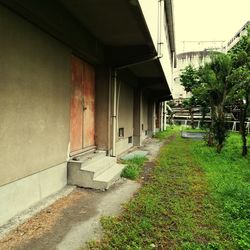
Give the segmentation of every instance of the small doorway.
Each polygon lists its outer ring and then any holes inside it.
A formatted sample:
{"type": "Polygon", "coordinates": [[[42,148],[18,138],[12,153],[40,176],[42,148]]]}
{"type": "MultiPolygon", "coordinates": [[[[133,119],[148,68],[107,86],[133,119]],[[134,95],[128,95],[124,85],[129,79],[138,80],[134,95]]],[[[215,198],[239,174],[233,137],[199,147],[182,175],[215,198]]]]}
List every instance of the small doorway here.
{"type": "Polygon", "coordinates": [[[83,61],[79,58],[72,56],[71,63],[72,72],[71,89],[71,103],[70,126],[70,149],[71,155],[77,154],[84,150],[84,149],[95,145],[95,122],[94,118],[95,114],[95,74],[93,66],[90,65],[83,61]]]}

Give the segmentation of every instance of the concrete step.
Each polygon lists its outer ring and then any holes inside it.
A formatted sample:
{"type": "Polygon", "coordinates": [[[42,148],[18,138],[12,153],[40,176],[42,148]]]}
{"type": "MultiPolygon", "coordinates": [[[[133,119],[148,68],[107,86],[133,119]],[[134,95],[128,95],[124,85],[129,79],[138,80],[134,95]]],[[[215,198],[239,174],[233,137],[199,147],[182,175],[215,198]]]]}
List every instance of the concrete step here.
{"type": "Polygon", "coordinates": [[[99,175],[105,171],[109,168],[113,166],[112,165],[116,164],[116,158],[112,157],[107,157],[106,156],[102,157],[95,158],[88,164],[84,163],[82,164],[80,170],[88,172],[85,174],[88,174],[93,178],[99,175]]]}
{"type": "Polygon", "coordinates": [[[96,146],[89,146],[87,147],[83,148],[85,149],[80,150],[70,153],[71,158],[77,158],[88,154],[95,153],[96,151],[96,146]]]}
{"type": "Polygon", "coordinates": [[[119,179],[122,171],[125,166],[121,164],[115,164],[110,168],[105,171],[104,172],[93,179],[94,181],[94,188],[99,189],[107,189],[114,183],[119,179]]]}
{"type": "Polygon", "coordinates": [[[70,160],[68,163],[68,184],[72,185],[76,185],[82,187],[98,189],[107,189],[118,179],[123,168],[123,165],[116,163],[116,158],[107,156],[102,152],[94,153],[86,156],[80,157],[75,160],[70,160]]]}
{"type": "Polygon", "coordinates": [[[97,158],[106,156],[106,151],[103,151],[95,150],[93,151],[85,152],[81,154],[71,158],[69,161],[70,162],[80,162],[84,165],[88,165],[93,159],[97,159],[97,158]]]}

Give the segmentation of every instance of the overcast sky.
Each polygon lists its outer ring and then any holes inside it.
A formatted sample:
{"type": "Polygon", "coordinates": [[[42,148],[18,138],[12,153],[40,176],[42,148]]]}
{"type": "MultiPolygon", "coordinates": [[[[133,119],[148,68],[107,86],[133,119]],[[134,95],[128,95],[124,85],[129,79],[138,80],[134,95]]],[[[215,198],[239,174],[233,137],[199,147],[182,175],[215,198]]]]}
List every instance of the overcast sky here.
{"type": "Polygon", "coordinates": [[[250,0],[173,0],[174,8],[175,34],[176,38],[177,52],[182,52],[184,44],[179,41],[208,40],[224,40],[228,41],[250,18],[250,0]]]}

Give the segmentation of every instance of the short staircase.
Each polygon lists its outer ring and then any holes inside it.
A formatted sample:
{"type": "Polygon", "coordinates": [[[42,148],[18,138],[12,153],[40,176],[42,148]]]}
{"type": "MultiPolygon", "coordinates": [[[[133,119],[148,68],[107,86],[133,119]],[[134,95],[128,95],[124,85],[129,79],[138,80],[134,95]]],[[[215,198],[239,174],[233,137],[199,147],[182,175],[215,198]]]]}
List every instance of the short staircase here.
{"type": "Polygon", "coordinates": [[[72,158],[68,163],[68,184],[88,188],[99,189],[103,190],[107,189],[116,181],[120,178],[120,175],[124,167],[124,165],[116,163],[116,157],[112,157],[106,156],[106,151],[97,151],[87,154],[80,155],[72,158]]]}

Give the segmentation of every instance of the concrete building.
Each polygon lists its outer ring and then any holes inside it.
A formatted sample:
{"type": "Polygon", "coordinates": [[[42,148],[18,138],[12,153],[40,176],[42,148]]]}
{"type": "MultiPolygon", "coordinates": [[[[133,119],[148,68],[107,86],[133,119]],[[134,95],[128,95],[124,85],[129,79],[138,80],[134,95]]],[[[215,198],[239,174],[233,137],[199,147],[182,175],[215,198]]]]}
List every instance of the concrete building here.
{"type": "Polygon", "coordinates": [[[0,29],[1,35],[0,44],[1,48],[0,65],[0,105],[1,109],[0,138],[0,225],[6,223],[10,218],[39,201],[64,187],[67,183],[86,186],[98,183],[97,188],[107,188],[115,177],[109,177],[106,185],[107,172],[111,172],[108,165],[118,174],[119,170],[114,158],[134,146],[140,145],[145,138],[152,135],[160,125],[160,103],[170,98],[170,85],[175,54],[174,30],[171,0],[158,1],[152,0],[109,0],[103,1],[93,0],[75,1],[69,0],[39,1],[25,0],[0,0],[0,29]],[[85,184],[81,182],[86,177],[79,177],[84,171],[93,174],[94,182],[85,184]],[[97,165],[90,162],[85,156],[100,151],[97,165]],[[98,172],[91,172],[90,166],[98,172]]]}
{"type": "Polygon", "coordinates": [[[210,57],[209,54],[212,51],[217,51],[225,53],[231,49],[231,48],[237,44],[241,37],[247,33],[247,28],[250,24],[250,20],[243,25],[240,29],[227,43],[224,41],[182,41],[182,46],[183,52],[178,54],[177,53],[177,58],[176,67],[173,72],[173,84],[171,90],[173,95],[173,99],[180,103],[183,99],[188,98],[192,95],[186,92],[180,82],[180,76],[181,72],[186,66],[191,65],[197,68],[202,65],[206,62],[208,62],[210,57]]]}
{"type": "Polygon", "coordinates": [[[246,22],[234,36],[229,40],[227,44],[226,49],[228,51],[237,44],[242,36],[247,34],[247,29],[250,24],[250,21],[249,21],[247,22],[246,22]]]}
{"type": "Polygon", "coordinates": [[[174,69],[173,74],[173,79],[174,79],[172,87],[173,98],[178,104],[178,102],[182,102],[183,99],[189,98],[191,97],[191,93],[186,92],[184,88],[181,84],[180,79],[181,72],[189,65],[191,65],[196,68],[197,68],[202,65],[206,62],[208,62],[210,57],[210,51],[208,50],[204,50],[200,51],[194,51],[177,54],[177,67],[174,69]]]}

